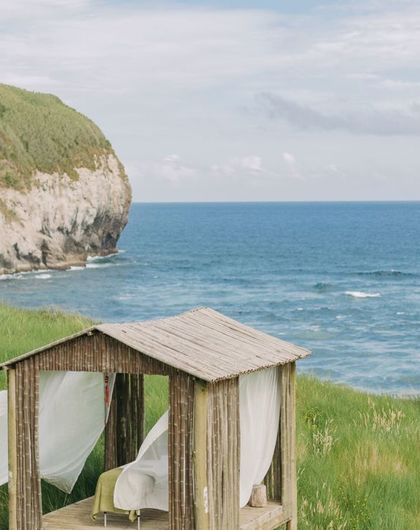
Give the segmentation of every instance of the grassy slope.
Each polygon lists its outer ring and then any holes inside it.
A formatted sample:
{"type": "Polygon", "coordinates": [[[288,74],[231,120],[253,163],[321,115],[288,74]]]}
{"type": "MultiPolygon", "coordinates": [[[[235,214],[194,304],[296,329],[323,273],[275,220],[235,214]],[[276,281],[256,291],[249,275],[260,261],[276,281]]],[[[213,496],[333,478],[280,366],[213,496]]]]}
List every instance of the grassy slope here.
{"type": "MultiPolygon", "coordinates": [[[[298,443],[299,530],[417,530],[420,526],[420,506],[418,500],[420,486],[420,402],[416,400],[404,400],[373,396],[306,377],[300,377],[298,383],[298,443]]],[[[88,326],[90,322],[84,318],[51,311],[31,312],[0,306],[0,360],[13,356],[88,326]]],[[[48,486],[44,488],[44,510],[48,511],[61,505],[92,494],[101,465],[102,446],[100,442],[89,460],[70,498],[48,486]]],[[[150,378],[147,382],[147,428],[151,426],[167,406],[167,390],[160,378],[150,378]]],[[[0,530],[6,530],[7,508],[6,488],[0,488],[0,530]]],[[[4,380],[0,380],[0,389],[4,387],[4,380]]]]}
{"type": "Polygon", "coordinates": [[[31,92],[6,85],[0,84],[0,187],[11,187],[22,190],[29,187],[35,170],[50,174],[56,172],[60,174],[66,173],[71,177],[77,179],[78,175],[74,168],[85,167],[94,170],[96,156],[113,152],[111,146],[97,126],[89,119],[62,103],[59,98],[52,95],[31,92]]]}

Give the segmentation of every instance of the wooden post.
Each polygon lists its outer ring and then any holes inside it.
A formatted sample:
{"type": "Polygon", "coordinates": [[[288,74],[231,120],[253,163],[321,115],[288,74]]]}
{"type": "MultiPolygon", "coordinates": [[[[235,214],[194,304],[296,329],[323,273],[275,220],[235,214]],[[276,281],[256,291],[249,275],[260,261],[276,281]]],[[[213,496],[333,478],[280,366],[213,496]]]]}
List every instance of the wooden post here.
{"type": "Polygon", "coordinates": [[[282,391],[281,417],[282,465],[282,503],[289,519],[286,526],[286,530],[297,530],[297,486],[296,463],[296,367],[295,363],[291,363],[282,367],[282,391]]]}
{"type": "Polygon", "coordinates": [[[108,418],[106,424],[104,434],[105,434],[104,453],[104,470],[107,471],[118,467],[118,462],[117,451],[118,443],[117,420],[117,403],[113,393],[109,409],[108,418]]]}
{"type": "Polygon", "coordinates": [[[194,494],[195,516],[195,525],[196,529],[205,530],[209,530],[208,484],[207,465],[207,440],[208,430],[207,426],[208,414],[208,388],[206,384],[202,383],[195,383],[194,394],[194,477],[194,494]]]}
{"type": "Polygon", "coordinates": [[[8,476],[9,508],[9,530],[17,530],[17,458],[16,445],[17,441],[16,430],[16,372],[14,368],[9,368],[7,371],[8,387],[8,467],[9,471],[8,476]]]}
{"type": "Polygon", "coordinates": [[[139,449],[144,437],[144,376],[141,374],[130,374],[118,373],[115,380],[113,393],[108,420],[105,430],[105,460],[104,465],[106,470],[121,466],[135,460],[139,449]]]}
{"type": "Polygon", "coordinates": [[[170,376],[169,394],[170,398],[168,438],[168,472],[169,506],[169,530],[192,530],[196,528],[194,520],[195,516],[194,503],[193,453],[194,393],[194,381],[192,377],[182,373],[177,373],[170,376]]]}
{"type": "Polygon", "coordinates": [[[208,385],[208,434],[207,438],[208,448],[208,477],[209,517],[211,530],[237,530],[240,526],[240,420],[239,397],[239,377],[231,379],[219,381],[208,385]]]}

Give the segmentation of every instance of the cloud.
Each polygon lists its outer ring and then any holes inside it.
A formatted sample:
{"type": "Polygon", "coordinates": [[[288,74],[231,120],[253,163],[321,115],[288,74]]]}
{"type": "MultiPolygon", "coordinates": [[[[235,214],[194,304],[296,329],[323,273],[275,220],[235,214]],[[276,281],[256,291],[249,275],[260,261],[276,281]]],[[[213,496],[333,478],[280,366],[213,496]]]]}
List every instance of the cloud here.
{"type": "Polygon", "coordinates": [[[57,16],[73,14],[94,5],[94,0],[88,0],[15,0],[11,2],[6,0],[0,0],[0,19],[4,22],[5,20],[12,21],[24,21],[29,19],[33,20],[39,18],[53,18],[57,16]]]}
{"type": "Polygon", "coordinates": [[[300,180],[304,180],[304,179],[299,170],[298,165],[296,159],[294,155],[288,152],[283,152],[282,157],[287,169],[287,177],[300,180]]]}
{"type": "Polygon", "coordinates": [[[197,169],[182,161],[181,157],[177,154],[171,154],[166,156],[161,160],[156,162],[154,161],[146,162],[142,163],[138,169],[140,173],[144,175],[145,178],[156,178],[177,187],[182,181],[193,179],[197,174],[197,169]]]}
{"type": "Polygon", "coordinates": [[[217,176],[221,176],[240,179],[245,179],[248,177],[258,178],[270,175],[270,171],[264,166],[262,158],[257,155],[249,155],[242,157],[233,157],[226,161],[221,163],[212,164],[210,167],[210,172],[217,176]]]}
{"type": "Polygon", "coordinates": [[[409,105],[402,109],[375,109],[372,104],[366,109],[354,109],[351,113],[344,111],[340,114],[322,112],[307,105],[294,102],[279,95],[268,93],[263,93],[256,96],[257,103],[269,118],[275,120],[283,120],[300,129],[320,129],[328,131],[341,130],[356,134],[391,135],[420,135],[420,116],[417,112],[413,112],[413,105],[409,105]]]}
{"type": "Polygon", "coordinates": [[[288,164],[290,165],[294,165],[296,161],[294,155],[291,154],[287,152],[284,152],[282,156],[283,156],[283,160],[288,164]]]}
{"type": "Polygon", "coordinates": [[[254,9],[206,3],[99,0],[0,0],[0,80],[30,89],[54,93],[98,123],[128,166],[136,200],[175,200],[296,199],[329,193],[328,198],[354,193],[374,195],[378,190],[373,175],[386,174],[389,181],[397,184],[381,191],[389,197],[418,197],[420,192],[418,142],[420,114],[419,109],[420,6],[417,1],[375,0],[348,2],[327,1],[328,17],[325,10],[294,8],[285,16],[280,7],[262,8],[256,1],[254,9]]]}

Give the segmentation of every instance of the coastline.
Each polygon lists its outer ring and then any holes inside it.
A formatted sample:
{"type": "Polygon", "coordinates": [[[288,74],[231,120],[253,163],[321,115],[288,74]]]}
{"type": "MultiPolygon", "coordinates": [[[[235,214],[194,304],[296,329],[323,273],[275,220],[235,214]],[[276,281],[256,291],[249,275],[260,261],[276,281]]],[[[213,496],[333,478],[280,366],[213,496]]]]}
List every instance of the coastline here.
{"type": "Polygon", "coordinates": [[[0,280],[5,277],[12,277],[18,274],[28,274],[40,272],[59,271],[63,271],[70,270],[74,267],[85,269],[90,260],[91,261],[112,256],[117,255],[122,251],[117,248],[109,250],[104,250],[99,254],[74,257],[74,258],[63,261],[48,267],[44,264],[40,264],[35,266],[31,266],[25,263],[13,269],[0,268],[0,280]]]}

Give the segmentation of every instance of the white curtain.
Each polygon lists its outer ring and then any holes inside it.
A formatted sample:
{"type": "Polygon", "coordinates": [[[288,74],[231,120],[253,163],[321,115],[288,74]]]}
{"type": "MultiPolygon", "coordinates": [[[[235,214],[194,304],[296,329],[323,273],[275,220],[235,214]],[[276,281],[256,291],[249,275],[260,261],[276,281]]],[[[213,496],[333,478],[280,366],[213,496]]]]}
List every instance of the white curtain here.
{"type": "MultiPolygon", "coordinates": [[[[103,375],[98,373],[74,372],[41,372],[40,383],[40,415],[39,424],[41,477],[65,492],[71,491],[88,457],[104,429],[105,417],[108,412],[105,408],[103,375]]],[[[280,408],[280,388],[277,368],[270,368],[239,377],[241,438],[240,503],[241,507],[247,504],[251,494],[253,485],[261,483],[269,468],[273,455],[277,437],[280,408]]],[[[126,510],[148,508],[168,510],[168,432],[168,413],[165,413],[149,433],[141,447],[136,461],[125,467],[117,482],[114,495],[115,505],[126,510]]],[[[0,484],[7,483],[7,392],[0,392],[0,484]]],[[[109,378],[112,393],[113,378],[109,378]]]]}
{"type": "MultiPolygon", "coordinates": [[[[280,410],[280,392],[278,368],[270,368],[239,377],[241,449],[240,476],[240,507],[244,506],[248,503],[253,486],[262,482],[271,465],[277,438],[280,410]]],[[[168,413],[166,412],[160,419],[143,442],[136,460],[126,466],[117,481],[114,493],[114,503],[116,507],[126,510],[153,508],[168,511],[168,448],[167,443],[168,413]]]]}
{"type": "MultiPolygon", "coordinates": [[[[104,399],[104,379],[102,373],[76,372],[41,372],[40,377],[39,432],[40,466],[41,477],[61,490],[67,493],[71,492],[83,468],[87,458],[97,442],[104,428],[106,415],[108,411],[104,399]]],[[[0,392],[0,485],[8,481],[7,463],[7,392],[0,392]]],[[[110,388],[112,392],[114,378],[110,376],[110,388]]]]}
{"type": "Polygon", "coordinates": [[[275,367],[241,376],[239,380],[240,410],[241,453],[240,464],[240,507],[245,506],[249,501],[253,486],[261,483],[268,471],[273,457],[278,431],[280,411],[280,399],[281,399],[278,369],[275,367]]]}
{"type": "Polygon", "coordinates": [[[135,461],[125,466],[117,481],[114,492],[114,505],[118,508],[128,510],[150,508],[168,511],[168,412],[165,412],[147,435],[140,449],[135,461]]]}

